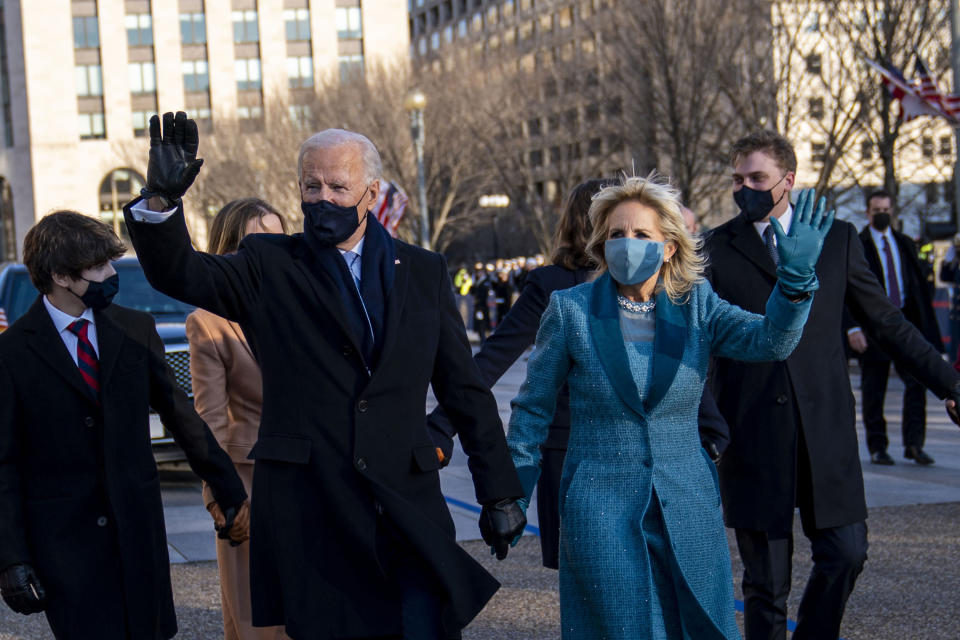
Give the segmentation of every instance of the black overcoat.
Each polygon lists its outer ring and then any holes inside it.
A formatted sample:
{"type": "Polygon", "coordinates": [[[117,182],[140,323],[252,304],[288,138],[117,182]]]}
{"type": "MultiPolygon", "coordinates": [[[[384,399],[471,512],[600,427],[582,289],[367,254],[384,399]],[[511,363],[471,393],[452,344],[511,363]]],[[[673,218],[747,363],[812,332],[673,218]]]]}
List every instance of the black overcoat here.
{"type": "MultiPolygon", "coordinates": [[[[904,305],[902,310],[905,317],[918,328],[931,345],[941,353],[945,351],[932,303],[932,299],[917,252],[914,242],[904,234],[891,229],[900,259],[902,278],[904,282],[904,305]]],[[[865,257],[870,268],[883,287],[883,269],[879,250],[873,239],[868,225],[858,234],[864,246],[865,257]]],[[[875,345],[873,340],[868,340],[868,349],[861,357],[867,360],[881,361],[889,359],[885,353],[875,345]]]]}
{"type": "MultiPolygon", "coordinates": [[[[857,322],[895,359],[942,399],[959,377],[914,326],[891,303],[864,259],[863,246],[853,225],[837,220],[828,234],[816,269],[819,283],[801,341],[786,362],[748,363],[717,359],[711,381],[714,397],[731,430],[731,441],[718,467],[727,526],[779,532],[791,531],[797,486],[798,429],[802,430],[808,448],[814,518],[816,528],[834,527],[865,520],[866,510],[855,423],[854,401],[849,381],[841,324],[845,303],[857,322]]],[[[754,226],[739,216],[715,229],[705,241],[711,283],[719,296],[747,310],[762,314],[776,279],[776,270],[754,226]]]]}
{"type": "Polygon", "coordinates": [[[481,503],[523,494],[506,446],[496,402],[474,364],[443,257],[396,240],[395,280],[387,298],[384,336],[378,362],[370,376],[361,360],[355,328],[351,326],[328,260],[342,260],[335,248],[320,256],[308,249],[302,235],[248,235],[235,255],[217,257],[192,250],[181,210],[157,225],[135,221],[127,208],[127,226],[150,283],[159,290],[239,323],[255,347],[263,375],[263,406],[259,438],[250,456],[255,459],[251,540],[251,581],[254,624],[283,625],[294,640],[399,634],[399,601],[380,565],[375,543],[378,519],[387,518],[400,530],[443,593],[445,627],[452,632],[468,624],[500,585],[456,543],[454,525],[439,485],[439,461],[426,429],[425,403],[428,384],[457,427],[481,503]]]}
{"type": "Polygon", "coordinates": [[[100,364],[101,407],[93,401],[39,296],[26,314],[0,335],[0,569],[20,562],[33,565],[48,595],[47,617],[57,639],[153,640],[172,637],[177,629],[170,582],[168,554],[158,472],[151,450],[148,405],[153,407],[184,450],[194,470],[212,486],[218,503],[225,507],[238,504],[247,497],[232,464],[178,385],[164,358],[164,348],[150,315],[114,305],[94,313],[100,364]]]}

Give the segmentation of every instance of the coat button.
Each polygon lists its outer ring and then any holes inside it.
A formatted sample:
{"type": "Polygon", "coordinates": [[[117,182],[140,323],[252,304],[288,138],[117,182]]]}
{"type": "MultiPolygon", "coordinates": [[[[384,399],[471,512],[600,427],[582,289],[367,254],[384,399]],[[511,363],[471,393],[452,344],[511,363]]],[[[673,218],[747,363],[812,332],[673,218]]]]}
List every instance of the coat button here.
{"type": "Polygon", "coordinates": [[[786,395],[785,394],[781,394],[776,397],[776,403],[781,405],[786,403],[788,399],[786,395]]]}
{"type": "Polygon", "coordinates": [[[96,421],[93,417],[89,416],[88,416],[84,419],[84,423],[86,427],[91,428],[95,426],[96,425],[96,421]]]}
{"type": "Polygon", "coordinates": [[[382,504],[378,501],[374,501],[374,508],[378,515],[382,515],[383,513],[383,509],[382,504]]]}
{"type": "Polygon", "coordinates": [[[104,527],[107,525],[108,519],[104,516],[99,516],[96,522],[99,527],[104,527]]]}
{"type": "Polygon", "coordinates": [[[359,457],[356,462],[356,464],[357,468],[361,471],[365,471],[367,467],[366,461],[363,457],[359,457]]]}
{"type": "Polygon", "coordinates": [[[368,406],[368,402],[365,400],[360,400],[357,404],[357,408],[359,412],[363,413],[367,411],[368,406]]]}

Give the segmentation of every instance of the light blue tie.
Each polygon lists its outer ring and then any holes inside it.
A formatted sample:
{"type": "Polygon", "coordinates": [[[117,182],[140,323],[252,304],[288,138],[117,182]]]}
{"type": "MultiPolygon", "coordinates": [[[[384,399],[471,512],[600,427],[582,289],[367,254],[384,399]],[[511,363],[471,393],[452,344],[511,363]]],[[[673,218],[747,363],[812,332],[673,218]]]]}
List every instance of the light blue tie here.
{"type": "Polygon", "coordinates": [[[348,267],[355,281],[358,291],[359,291],[361,279],[361,265],[360,260],[361,256],[357,253],[352,251],[346,251],[344,255],[346,259],[348,267]]]}

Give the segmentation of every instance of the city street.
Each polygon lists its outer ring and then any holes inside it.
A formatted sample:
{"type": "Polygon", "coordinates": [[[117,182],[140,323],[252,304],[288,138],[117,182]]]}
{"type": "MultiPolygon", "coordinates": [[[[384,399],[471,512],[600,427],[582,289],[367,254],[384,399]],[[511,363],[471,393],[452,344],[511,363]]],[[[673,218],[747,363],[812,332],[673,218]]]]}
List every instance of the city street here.
{"type": "MultiPolygon", "coordinates": [[[[902,383],[892,374],[886,407],[891,444],[889,450],[898,463],[892,467],[870,466],[865,446],[860,448],[869,507],[870,551],[866,567],[850,600],[842,635],[847,639],[957,638],[955,614],[960,604],[960,430],[949,422],[940,402],[929,394],[927,452],[937,461],[933,467],[922,467],[902,459],[899,424],[902,383]]],[[[559,605],[556,573],[539,567],[539,547],[534,535],[527,535],[505,562],[497,563],[478,539],[477,508],[464,454],[458,450],[450,466],[442,472],[442,482],[463,546],[489,568],[504,584],[500,592],[464,634],[465,640],[514,638],[545,639],[559,637],[559,605]]],[[[177,638],[210,640],[220,635],[219,597],[211,521],[201,503],[200,486],[188,469],[168,468],[163,470],[165,511],[180,632],[177,638]]],[[[42,640],[50,637],[41,617],[20,617],[3,607],[0,613],[0,640],[42,640]]],[[[809,547],[797,524],[794,585],[789,608],[793,616],[809,570],[809,547]]],[[[503,377],[495,390],[503,421],[509,418],[509,400],[517,393],[525,372],[525,357],[503,377]]],[[[740,568],[735,547],[731,546],[735,583],[739,583],[740,568]]],[[[859,403],[859,375],[851,375],[855,394],[859,403]]],[[[530,508],[531,532],[536,530],[536,508],[530,508]]],[[[737,584],[734,595],[741,597],[737,584]]]]}

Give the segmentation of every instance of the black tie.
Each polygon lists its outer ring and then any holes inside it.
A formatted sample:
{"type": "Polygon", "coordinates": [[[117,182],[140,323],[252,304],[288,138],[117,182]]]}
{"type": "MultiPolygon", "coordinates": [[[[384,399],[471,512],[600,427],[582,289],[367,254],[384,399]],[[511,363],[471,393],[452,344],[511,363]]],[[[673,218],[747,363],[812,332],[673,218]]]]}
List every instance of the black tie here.
{"type": "Polygon", "coordinates": [[[775,241],[775,236],[772,224],[767,226],[763,233],[764,244],[768,254],[775,265],[779,267],[779,256],[775,241]]]}

